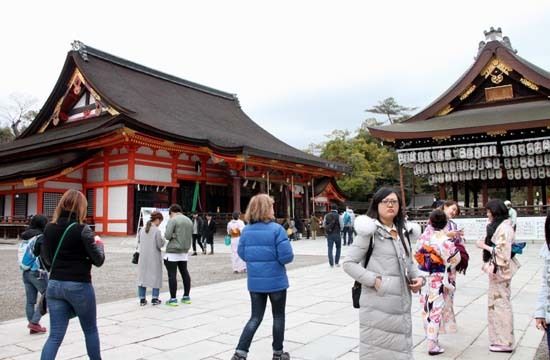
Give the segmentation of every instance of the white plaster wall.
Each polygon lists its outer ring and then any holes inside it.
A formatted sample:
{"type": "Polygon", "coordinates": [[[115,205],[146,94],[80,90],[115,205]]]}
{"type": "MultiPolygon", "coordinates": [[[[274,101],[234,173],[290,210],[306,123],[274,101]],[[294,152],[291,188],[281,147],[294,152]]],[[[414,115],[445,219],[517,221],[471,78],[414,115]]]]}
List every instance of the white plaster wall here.
{"type": "Polygon", "coordinates": [[[28,194],[27,203],[28,204],[27,213],[29,215],[33,215],[37,214],[37,193],[30,193],[28,194]]]}
{"type": "Polygon", "coordinates": [[[128,188],[125,186],[120,186],[116,187],[108,187],[108,201],[109,205],[108,210],[108,220],[116,220],[127,219],[127,194],[128,188]]]}
{"type": "Polygon", "coordinates": [[[61,189],[73,189],[81,191],[82,189],[82,184],[78,183],[61,182],[49,181],[44,183],[44,187],[46,188],[61,189]]]}
{"type": "Polygon", "coordinates": [[[109,223],[107,226],[107,232],[121,232],[126,233],[127,231],[127,224],[125,223],[109,223]]]}
{"type": "Polygon", "coordinates": [[[171,156],[168,151],[162,149],[158,149],[160,150],[157,150],[156,155],[159,157],[167,158],[171,158],[171,156]]]}
{"type": "Polygon", "coordinates": [[[13,188],[10,186],[0,186],[0,191],[5,190],[10,190],[13,188]]]}
{"type": "Polygon", "coordinates": [[[128,166],[129,165],[125,164],[124,165],[110,166],[109,169],[109,180],[127,180],[128,178],[128,166]]]}
{"type": "Polygon", "coordinates": [[[166,182],[171,182],[171,168],[161,168],[142,165],[135,165],[135,180],[146,180],[166,182]]]}
{"type": "Polygon", "coordinates": [[[78,169],[78,170],[72,172],[66,175],[67,177],[77,179],[82,179],[83,176],[82,169],[78,169]]]}
{"type": "Polygon", "coordinates": [[[101,223],[96,223],[94,229],[94,231],[99,233],[103,232],[103,224],[101,223]]]}
{"type": "Polygon", "coordinates": [[[19,186],[15,186],[15,189],[31,189],[39,187],[36,185],[27,186],[21,185],[17,185],[19,186]]]}
{"type": "Polygon", "coordinates": [[[139,154],[152,155],[154,154],[152,149],[151,149],[147,147],[142,146],[135,152],[139,154]]]}
{"type": "Polygon", "coordinates": [[[89,169],[87,173],[87,181],[90,182],[99,182],[104,180],[104,169],[102,168],[95,168],[93,169],[89,169]]]}
{"type": "Polygon", "coordinates": [[[13,216],[12,212],[11,214],[12,202],[12,195],[6,195],[5,198],[4,211],[4,215],[7,216],[13,216]]]}
{"type": "Polygon", "coordinates": [[[103,188],[97,188],[96,191],[96,196],[95,213],[95,217],[103,217],[103,188]]]}

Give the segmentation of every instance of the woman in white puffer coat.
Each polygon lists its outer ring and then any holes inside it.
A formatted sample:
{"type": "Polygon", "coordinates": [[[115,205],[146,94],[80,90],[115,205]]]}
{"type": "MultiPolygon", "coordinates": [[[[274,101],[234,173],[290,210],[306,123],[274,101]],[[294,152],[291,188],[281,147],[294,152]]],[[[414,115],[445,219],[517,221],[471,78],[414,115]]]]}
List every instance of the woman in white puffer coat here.
{"type": "Polygon", "coordinates": [[[355,228],[357,236],[348,252],[343,265],[345,272],[363,285],[360,302],[360,359],[413,359],[412,345],[411,292],[417,292],[426,280],[420,275],[412,257],[411,246],[420,234],[420,227],[416,224],[405,221],[402,209],[402,201],[397,191],[389,188],[381,188],[374,196],[366,216],[360,216],[355,219],[355,228]],[[365,270],[364,263],[372,239],[373,251],[365,270]]]}

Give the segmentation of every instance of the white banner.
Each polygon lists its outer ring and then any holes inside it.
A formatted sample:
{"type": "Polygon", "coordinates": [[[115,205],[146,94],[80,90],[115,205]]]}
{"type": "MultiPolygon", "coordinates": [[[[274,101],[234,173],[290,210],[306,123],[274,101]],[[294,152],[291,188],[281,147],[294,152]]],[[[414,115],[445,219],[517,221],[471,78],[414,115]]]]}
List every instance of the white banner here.
{"type": "Polygon", "coordinates": [[[150,216],[153,211],[157,211],[161,213],[163,216],[163,220],[161,224],[159,226],[160,231],[161,229],[161,233],[164,237],[165,230],[169,219],[169,209],[167,208],[158,208],[146,207],[142,207],[140,210],[141,213],[140,218],[140,223],[138,223],[138,234],[141,227],[145,226],[150,219],[150,216]]]}
{"type": "MultiPolygon", "coordinates": [[[[542,216],[537,217],[517,217],[517,224],[515,241],[544,241],[544,223],[546,218],[542,216]]],[[[464,230],[464,237],[468,243],[472,243],[476,241],[480,238],[485,238],[486,234],[487,218],[457,218],[452,220],[457,223],[458,227],[464,230]]]]}

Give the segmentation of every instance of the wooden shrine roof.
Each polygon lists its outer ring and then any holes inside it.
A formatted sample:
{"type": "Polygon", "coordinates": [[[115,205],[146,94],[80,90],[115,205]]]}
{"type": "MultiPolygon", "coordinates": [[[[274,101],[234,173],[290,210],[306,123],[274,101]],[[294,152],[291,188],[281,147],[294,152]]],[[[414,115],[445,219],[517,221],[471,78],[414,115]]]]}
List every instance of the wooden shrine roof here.
{"type": "Polygon", "coordinates": [[[72,132],[80,133],[71,126],[83,129],[88,126],[98,131],[118,124],[134,129],[151,136],[174,142],[208,147],[221,154],[242,154],[313,166],[340,172],[347,172],[349,167],[343,164],[332,162],[301,151],[287,144],[265,130],[244,113],[235,95],[198,84],[134,63],[82,44],[78,43],[76,48],[68,53],[64,67],[55,88],[38,116],[21,137],[11,144],[0,146],[0,155],[23,153],[31,147],[38,148],[54,143],[63,143],[72,141],[72,132]],[[89,119],[72,123],[61,123],[57,129],[48,123],[60,96],[67,91],[67,83],[75,71],[79,71],[86,81],[108,106],[117,112],[108,120],[89,119]],[[47,141],[33,141],[46,136],[47,141]]]}
{"type": "Polygon", "coordinates": [[[447,136],[524,128],[547,127],[550,120],[550,73],[517,55],[506,38],[503,40],[493,40],[486,43],[482,42],[474,64],[441,95],[424,109],[403,122],[382,126],[369,127],[370,134],[378,138],[390,141],[422,137],[447,136]],[[504,84],[512,86],[514,97],[495,101],[485,100],[484,91],[504,84]],[[500,78],[493,81],[493,75],[500,78]]]}

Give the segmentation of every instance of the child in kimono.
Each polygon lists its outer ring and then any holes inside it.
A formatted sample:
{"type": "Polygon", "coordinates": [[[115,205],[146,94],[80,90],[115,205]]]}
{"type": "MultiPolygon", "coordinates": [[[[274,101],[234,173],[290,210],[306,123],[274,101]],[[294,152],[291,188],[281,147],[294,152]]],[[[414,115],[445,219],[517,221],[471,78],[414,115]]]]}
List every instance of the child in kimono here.
{"type": "Polygon", "coordinates": [[[454,277],[450,276],[451,271],[460,261],[460,252],[456,248],[454,242],[447,235],[445,228],[447,221],[447,216],[442,210],[436,209],[430,215],[430,222],[423,234],[419,237],[416,247],[416,252],[414,256],[419,265],[419,269],[428,273],[426,285],[421,292],[420,300],[423,307],[422,314],[425,332],[427,340],[427,348],[429,355],[436,355],[444,353],[445,350],[439,346],[438,338],[443,312],[448,294],[447,288],[453,290],[455,286],[454,277]]]}

